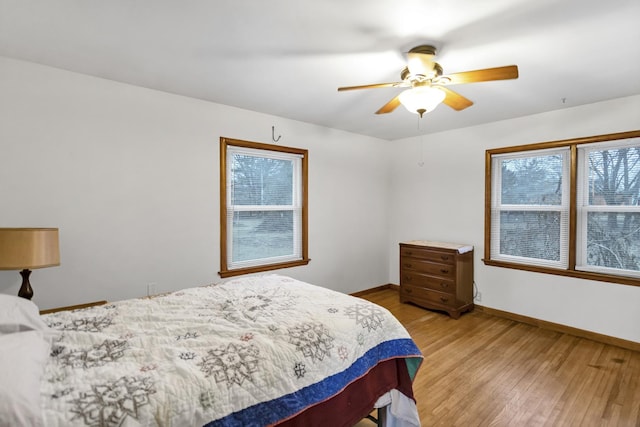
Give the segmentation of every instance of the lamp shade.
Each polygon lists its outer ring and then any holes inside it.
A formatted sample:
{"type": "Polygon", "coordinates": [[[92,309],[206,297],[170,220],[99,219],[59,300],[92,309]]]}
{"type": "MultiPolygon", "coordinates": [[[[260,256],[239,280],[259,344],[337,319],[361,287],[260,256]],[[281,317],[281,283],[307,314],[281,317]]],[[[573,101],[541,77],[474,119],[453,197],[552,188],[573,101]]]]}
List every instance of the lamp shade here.
{"type": "Polygon", "coordinates": [[[13,270],[32,269],[48,267],[60,265],[58,228],[0,228],[0,270],[13,270]]]}
{"type": "Polygon", "coordinates": [[[445,98],[446,94],[442,90],[429,86],[418,86],[413,88],[406,90],[399,95],[399,99],[408,111],[422,116],[425,112],[429,112],[436,108],[445,98]]]}

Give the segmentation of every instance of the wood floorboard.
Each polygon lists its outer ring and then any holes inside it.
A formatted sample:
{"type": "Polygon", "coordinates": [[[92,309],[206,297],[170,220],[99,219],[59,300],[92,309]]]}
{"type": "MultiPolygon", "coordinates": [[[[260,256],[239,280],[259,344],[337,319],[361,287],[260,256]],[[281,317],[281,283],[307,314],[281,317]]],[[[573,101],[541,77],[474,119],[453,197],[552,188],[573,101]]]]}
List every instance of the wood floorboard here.
{"type": "Polygon", "coordinates": [[[422,426],[597,426],[640,427],[640,353],[630,350],[534,326],[476,311],[464,314],[457,321],[442,313],[426,310],[413,305],[400,303],[396,289],[385,289],[360,296],[386,308],[394,314],[406,328],[422,351],[425,358],[414,382],[414,390],[422,426]]]}

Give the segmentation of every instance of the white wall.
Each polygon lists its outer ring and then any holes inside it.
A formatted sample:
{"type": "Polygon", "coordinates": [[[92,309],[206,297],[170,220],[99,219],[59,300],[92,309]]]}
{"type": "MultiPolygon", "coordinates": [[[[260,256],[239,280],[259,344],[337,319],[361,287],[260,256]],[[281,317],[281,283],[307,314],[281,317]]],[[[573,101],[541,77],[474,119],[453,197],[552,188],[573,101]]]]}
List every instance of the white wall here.
{"type": "Polygon", "coordinates": [[[439,240],[475,245],[475,283],[482,296],[481,305],[633,341],[640,342],[640,287],[599,282],[486,266],[481,261],[484,251],[484,196],[485,150],[492,148],[596,135],[640,129],[640,95],[594,104],[564,109],[542,114],[398,141],[394,142],[390,155],[392,159],[390,205],[397,207],[390,212],[390,281],[398,284],[398,242],[413,239],[439,240]],[[421,153],[424,152],[424,166],[418,165],[421,153]]]}
{"type": "MultiPolygon", "coordinates": [[[[33,271],[34,300],[42,309],[102,299],[112,300],[145,295],[147,283],[156,282],[160,292],[219,281],[219,136],[271,143],[271,125],[283,136],[280,144],[310,149],[310,265],[280,271],[297,278],[346,293],[398,281],[398,242],[418,238],[474,244],[475,250],[475,279],[484,305],[629,340],[640,341],[640,288],[483,266],[484,151],[490,148],[640,129],[640,96],[627,98],[389,143],[380,140],[86,76],[0,57],[0,227],[49,226],[60,227],[62,266],[33,271]],[[422,150],[424,166],[418,166],[422,150]]],[[[0,292],[16,294],[21,282],[17,271],[0,271],[0,292]]]]}
{"type": "MultiPolygon", "coordinates": [[[[385,141],[109,81],[0,57],[0,227],[60,227],[61,263],[59,267],[35,270],[31,276],[35,301],[42,309],[103,299],[114,300],[145,295],[147,283],[155,282],[160,292],[219,281],[219,136],[270,143],[273,124],[282,145],[309,149],[310,226],[309,241],[310,265],[279,272],[346,293],[388,283],[388,235],[387,231],[388,169],[385,141]]],[[[0,293],[17,294],[21,279],[17,271],[0,271],[0,293]]]]}

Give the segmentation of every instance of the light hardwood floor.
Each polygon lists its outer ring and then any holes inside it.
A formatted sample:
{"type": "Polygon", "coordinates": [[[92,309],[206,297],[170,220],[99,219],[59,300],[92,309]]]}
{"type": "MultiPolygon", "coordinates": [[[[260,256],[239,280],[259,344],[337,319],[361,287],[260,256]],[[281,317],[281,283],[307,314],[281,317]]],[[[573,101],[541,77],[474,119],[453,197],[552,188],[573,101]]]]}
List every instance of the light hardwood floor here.
{"type": "MultiPolygon", "coordinates": [[[[599,426],[640,427],[640,353],[566,334],[547,330],[510,320],[475,311],[463,315],[456,321],[445,314],[426,310],[409,304],[400,304],[397,290],[386,289],[361,296],[389,309],[407,329],[426,357],[413,384],[422,426],[599,426]]],[[[359,426],[371,425],[369,421],[362,421],[359,426]]]]}

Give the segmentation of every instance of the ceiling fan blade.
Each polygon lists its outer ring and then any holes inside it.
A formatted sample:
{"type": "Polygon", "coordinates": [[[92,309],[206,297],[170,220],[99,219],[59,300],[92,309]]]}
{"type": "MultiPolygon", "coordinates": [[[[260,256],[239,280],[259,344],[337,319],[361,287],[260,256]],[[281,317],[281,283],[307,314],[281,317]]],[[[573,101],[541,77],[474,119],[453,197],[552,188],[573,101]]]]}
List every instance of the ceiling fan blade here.
{"type": "Polygon", "coordinates": [[[456,110],[459,111],[469,107],[474,103],[458,93],[451,90],[445,87],[441,86],[436,87],[446,93],[445,100],[444,98],[443,103],[456,110]]]}
{"type": "Polygon", "coordinates": [[[389,83],[383,83],[364,85],[356,86],[340,87],[339,86],[338,91],[344,91],[362,89],[380,88],[387,87],[399,87],[408,85],[404,82],[391,82],[389,83]]]}
{"type": "Polygon", "coordinates": [[[399,94],[391,100],[377,111],[376,112],[375,114],[382,114],[389,113],[395,110],[400,104],[399,94]]]}
{"type": "Polygon", "coordinates": [[[455,73],[442,76],[439,80],[437,84],[458,84],[478,82],[500,80],[514,79],[518,78],[518,68],[515,64],[510,66],[507,66],[491,68],[455,73]]]}

